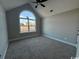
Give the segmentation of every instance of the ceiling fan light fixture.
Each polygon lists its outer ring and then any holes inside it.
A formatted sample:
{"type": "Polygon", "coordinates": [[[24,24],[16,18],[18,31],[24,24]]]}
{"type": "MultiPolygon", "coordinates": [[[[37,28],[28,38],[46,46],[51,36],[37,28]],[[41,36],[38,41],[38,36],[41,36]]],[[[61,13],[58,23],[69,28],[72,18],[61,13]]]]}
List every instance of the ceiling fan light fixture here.
{"type": "Polygon", "coordinates": [[[50,12],[53,12],[53,10],[50,10],[50,12]]]}

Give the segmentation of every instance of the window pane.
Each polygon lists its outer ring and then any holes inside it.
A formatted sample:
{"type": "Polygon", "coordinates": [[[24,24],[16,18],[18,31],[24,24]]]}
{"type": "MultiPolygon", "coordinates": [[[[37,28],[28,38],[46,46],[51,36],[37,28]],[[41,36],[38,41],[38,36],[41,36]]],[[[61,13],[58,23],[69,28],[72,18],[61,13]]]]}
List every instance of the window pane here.
{"type": "Polygon", "coordinates": [[[29,24],[30,32],[36,32],[36,21],[34,20],[29,20],[29,24]]]}
{"type": "Polygon", "coordinates": [[[27,19],[20,19],[20,33],[28,32],[28,23],[27,19]]]}
{"type": "Polygon", "coordinates": [[[31,19],[36,19],[34,14],[32,12],[28,11],[24,11],[22,12],[21,12],[20,16],[21,18],[25,18],[29,17],[31,19]]]}
{"type": "Polygon", "coordinates": [[[35,32],[36,30],[36,20],[35,16],[32,12],[28,11],[22,11],[20,14],[19,19],[20,17],[20,33],[31,32],[35,32]]]}

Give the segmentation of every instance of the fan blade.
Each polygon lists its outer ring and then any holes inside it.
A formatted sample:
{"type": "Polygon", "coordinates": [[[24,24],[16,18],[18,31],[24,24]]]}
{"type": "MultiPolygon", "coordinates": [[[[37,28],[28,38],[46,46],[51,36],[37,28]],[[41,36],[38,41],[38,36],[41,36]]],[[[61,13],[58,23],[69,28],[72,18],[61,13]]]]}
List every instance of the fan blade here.
{"type": "Polygon", "coordinates": [[[43,0],[40,2],[45,2],[49,0],[43,0]]]}
{"type": "Polygon", "coordinates": [[[38,2],[40,2],[40,0],[35,0],[38,2]]]}
{"type": "Polygon", "coordinates": [[[36,4],[35,8],[39,7],[37,6],[36,4]]]}
{"type": "Polygon", "coordinates": [[[45,7],[45,5],[43,4],[39,4],[43,7],[45,7]]]}
{"type": "Polygon", "coordinates": [[[37,3],[38,4],[34,7],[37,8],[39,4],[37,3]]]}

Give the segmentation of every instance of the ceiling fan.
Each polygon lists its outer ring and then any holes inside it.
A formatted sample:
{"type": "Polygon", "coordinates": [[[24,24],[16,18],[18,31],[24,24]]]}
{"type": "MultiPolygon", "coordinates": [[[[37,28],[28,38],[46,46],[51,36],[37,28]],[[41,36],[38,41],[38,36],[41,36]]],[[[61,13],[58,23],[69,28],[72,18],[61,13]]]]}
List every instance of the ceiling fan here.
{"type": "Polygon", "coordinates": [[[43,7],[47,7],[43,4],[41,3],[45,2],[49,0],[36,0],[35,2],[31,2],[37,4],[35,7],[36,8],[40,5],[43,7]]]}

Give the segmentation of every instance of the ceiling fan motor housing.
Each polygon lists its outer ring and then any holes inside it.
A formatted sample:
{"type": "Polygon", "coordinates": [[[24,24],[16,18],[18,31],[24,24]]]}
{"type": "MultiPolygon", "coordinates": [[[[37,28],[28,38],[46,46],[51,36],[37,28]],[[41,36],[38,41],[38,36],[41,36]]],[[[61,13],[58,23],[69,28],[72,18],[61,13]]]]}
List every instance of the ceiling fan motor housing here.
{"type": "Polygon", "coordinates": [[[35,0],[40,3],[40,2],[44,2],[48,0],[35,0]]]}
{"type": "Polygon", "coordinates": [[[45,7],[45,5],[41,3],[48,1],[49,0],[35,0],[37,1],[32,3],[34,3],[38,4],[34,7],[37,8],[39,4],[40,5],[42,5],[40,6],[45,7]]]}

